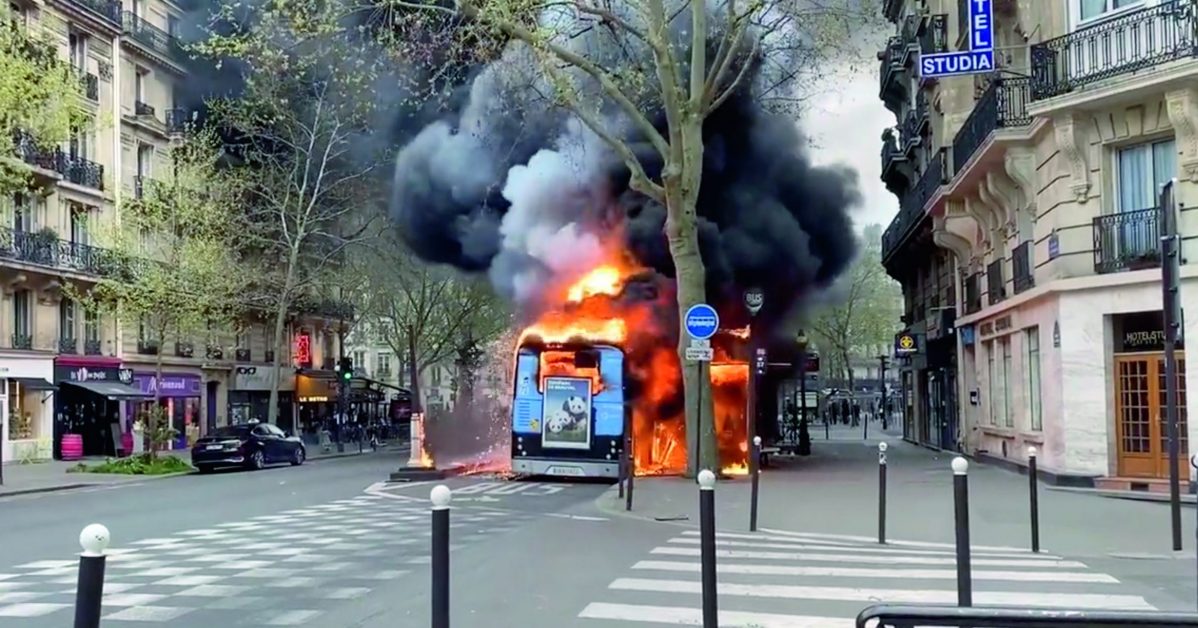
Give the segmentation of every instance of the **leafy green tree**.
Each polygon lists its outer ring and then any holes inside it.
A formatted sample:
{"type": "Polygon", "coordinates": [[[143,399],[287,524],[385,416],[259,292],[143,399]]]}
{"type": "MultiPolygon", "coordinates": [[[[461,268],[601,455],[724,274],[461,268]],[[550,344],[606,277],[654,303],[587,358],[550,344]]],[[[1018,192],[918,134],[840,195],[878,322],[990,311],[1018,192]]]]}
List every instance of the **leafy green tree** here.
{"type": "MultiPolygon", "coordinates": [[[[138,192],[125,197],[119,210],[119,222],[100,224],[94,229],[98,242],[109,254],[108,272],[92,287],[69,286],[70,295],[88,309],[109,311],[122,320],[138,325],[138,343],[156,347],[155,374],[160,382],[167,340],[188,344],[193,337],[210,329],[230,326],[239,317],[246,280],[238,259],[240,208],[245,199],[240,171],[223,165],[224,154],[215,136],[200,133],[172,145],[168,157],[170,165],[162,178],[143,182],[138,192]]],[[[163,425],[163,412],[150,412],[147,430],[156,446],[170,439],[170,427],[163,425]]]]}
{"type": "Polygon", "coordinates": [[[50,39],[33,27],[26,25],[23,16],[15,14],[9,4],[0,9],[0,71],[0,135],[8,149],[0,150],[0,194],[6,195],[24,188],[27,184],[30,167],[25,161],[37,152],[50,149],[67,138],[72,129],[87,122],[83,105],[83,90],[81,80],[60,57],[50,39]]]}
{"type": "MultiPolygon", "coordinates": [[[[529,74],[536,76],[557,105],[568,109],[618,155],[630,173],[629,187],[666,206],[665,234],[676,272],[678,317],[692,305],[705,301],[705,266],[700,255],[696,206],[702,180],[705,119],[739,89],[753,87],[758,99],[784,109],[800,103],[801,88],[832,63],[831,57],[848,49],[853,31],[875,15],[870,1],[846,3],[725,0],[717,5],[701,0],[581,0],[565,3],[552,0],[388,0],[396,9],[421,10],[440,17],[463,31],[462,37],[489,42],[518,41],[530,55],[529,74]],[[750,59],[756,58],[777,71],[772,79],[754,87],[746,84],[750,59]],[[605,45],[592,47],[576,42],[582,29],[600,31],[605,45]],[[662,111],[666,128],[658,129],[647,112],[662,111]],[[644,141],[634,144],[626,130],[631,127],[644,141]],[[660,173],[651,174],[647,164],[661,161],[660,173]],[[618,63],[609,50],[620,50],[618,63]]],[[[699,363],[682,360],[687,433],[698,434],[699,454],[689,450],[687,472],[691,476],[701,468],[719,468],[710,384],[699,363]]],[[[687,341],[684,335],[677,346],[681,360],[687,341]]]]}
{"type": "Polygon", "coordinates": [[[827,372],[839,375],[851,391],[854,387],[853,360],[874,359],[878,347],[890,344],[900,327],[899,318],[902,312],[902,297],[900,285],[890,278],[881,264],[881,225],[868,225],[863,233],[861,250],[849,271],[828,295],[830,303],[813,312],[811,326],[827,372]]]}
{"type": "Polygon", "coordinates": [[[405,363],[414,404],[420,404],[419,376],[427,367],[453,362],[459,365],[459,385],[464,374],[472,374],[487,344],[512,325],[512,317],[487,284],[478,278],[466,277],[448,268],[429,264],[419,259],[393,237],[383,240],[369,276],[367,315],[371,331],[405,363]]]}
{"type": "MultiPolygon", "coordinates": [[[[377,109],[372,89],[385,60],[371,46],[353,44],[351,27],[346,26],[343,4],[308,0],[270,0],[248,9],[239,0],[220,0],[215,3],[216,19],[237,20],[237,29],[213,29],[208,39],[194,46],[197,51],[217,60],[237,59],[245,84],[241,94],[212,102],[213,117],[238,139],[234,150],[245,164],[250,194],[245,209],[243,237],[254,255],[255,304],[271,312],[275,367],[279,368],[285,353],[287,321],[298,306],[329,284],[329,277],[345,271],[349,249],[374,235],[384,185],[380,179],[388,163],[386,147],[370,142],[370,126],[377,109]]],[[[269,422],[278,421],[278,381],[269,394],[269,422]]]]}

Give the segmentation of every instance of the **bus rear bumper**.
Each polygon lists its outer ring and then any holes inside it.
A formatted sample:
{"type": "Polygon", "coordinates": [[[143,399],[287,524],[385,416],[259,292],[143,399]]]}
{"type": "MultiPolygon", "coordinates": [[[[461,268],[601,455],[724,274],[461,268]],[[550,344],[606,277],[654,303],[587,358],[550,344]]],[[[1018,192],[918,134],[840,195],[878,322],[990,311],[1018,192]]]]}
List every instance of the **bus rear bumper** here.
{"type": "Polygon", "coordinates": [[[588,461],[553,459],[541,459],[521,457],[512,459],[512,471],[516,473],[532,475],[566,477],[592,477],[611,478],[615,479],[619,477],[619,463],[614,461],[588,461]]]}

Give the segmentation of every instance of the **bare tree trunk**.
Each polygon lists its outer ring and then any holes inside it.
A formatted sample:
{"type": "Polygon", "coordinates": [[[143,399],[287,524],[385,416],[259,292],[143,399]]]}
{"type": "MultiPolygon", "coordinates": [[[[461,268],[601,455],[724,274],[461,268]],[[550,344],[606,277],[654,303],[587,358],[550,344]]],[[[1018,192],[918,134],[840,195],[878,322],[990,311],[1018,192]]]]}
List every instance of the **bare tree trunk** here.
{"type": "Polygon", "coordinates": [[[168,426],[161,426],[157,424],[165,412],[161,406],[161,383],[163,372],[163,353],[165,349],[165,326],[163,325],[158,330],[159,347],[156,353],[153,406],[149,415],[150,450],[152,459],[156,457],[157,450],[162,444],[160,440],[161,431],[169,426],[170,417],[167,415],[168,426]]]}
{"type": "MultiPolygon", "coordinates": [[[[697,146],[698,156],[688,155],[692,164],[674,164],[675,173],[670,173],[670,165],[664,178],[668,216],[665,228],[671,255],[676,271],[678,312],[680,321],[684,318],[688,307],[705,301],[705,269],[700,253],[695,212],[699,181],[702,146],[700,141],[697,146]],[[678,167],[692,171],[681,177],[677,171],[678,167]]],[[[687,334],[682,330],[679,339],[678,352],[682,367],[685,408],[685,424],[688,447],[686,475],[693,478],[703,468],[719,473],[720,464],[714,425],[714,406],[711,393],[710,380],[702,363],[685,361],[685,348],[690,344],[687,334]]]]}
{"type": "MultiPolygon", "coordinates": [[[[281,375],[281,369],[285,338],[286,318],[291,294],[294,289],[294,276],[296,264],[298,260],[298,246],[293,246],[290,252],[283,290],[279,297],[278,303],[275,314],[275,323],[273,337],[274,349],[273,376],[268,403],[268,423],[277,425],[279,412],[279,390],[281,375]]],[[[295,434],[300,432],[298,425],[293,425],[292,430],[295,434]]]]}
{"type": "Polygon", "coordinates": [[[412,413],[422,412],[423,406],[421,399],[419,379],[419,374],[416,349],[415,335],[408,329],[407,338],[407,352],[408,368],[410,375],[410,391],[412,399],[412,413]]]}
{"type": "Polygon", "coordinates": [[[842,357],[844,361],[847,379],[848,388],[849,392],[855,394],[855,380],[854,373],[849,352],[848,350],[843,350],[842,357]]]}

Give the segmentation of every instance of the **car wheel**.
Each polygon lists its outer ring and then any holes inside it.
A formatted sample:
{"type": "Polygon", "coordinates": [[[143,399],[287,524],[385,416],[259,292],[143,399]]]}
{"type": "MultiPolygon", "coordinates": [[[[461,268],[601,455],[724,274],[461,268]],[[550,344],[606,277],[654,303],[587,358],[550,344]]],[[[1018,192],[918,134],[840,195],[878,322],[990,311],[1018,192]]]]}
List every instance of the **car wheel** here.
{"type": "Polygon", "coordinates": [[[291,462],[292,466],[298,466],[303,464],[305,460],[306,454],[304,447],[298,447],[293,454],[291,462]]]}
{"type": "Polygon", "coordinates": [[[264,456],[261,450],[251,453],[249,460],[249,467],[254,470],[261,470],[265,465],[265,461],[264,456]]]}

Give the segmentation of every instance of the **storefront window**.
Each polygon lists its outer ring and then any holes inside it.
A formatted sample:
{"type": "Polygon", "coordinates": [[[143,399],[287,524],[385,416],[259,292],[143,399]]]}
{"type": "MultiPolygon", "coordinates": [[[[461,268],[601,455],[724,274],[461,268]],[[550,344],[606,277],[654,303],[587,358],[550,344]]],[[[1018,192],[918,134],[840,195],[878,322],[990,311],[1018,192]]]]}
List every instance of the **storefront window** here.
{"type": "Polygon", "coordinates": [[[1040,367],[1039,331],[1037,326],[1025,329],[1026,363],[1030,425],[1032,431],[1042,431],[1042,417],[1040,367]]]}

